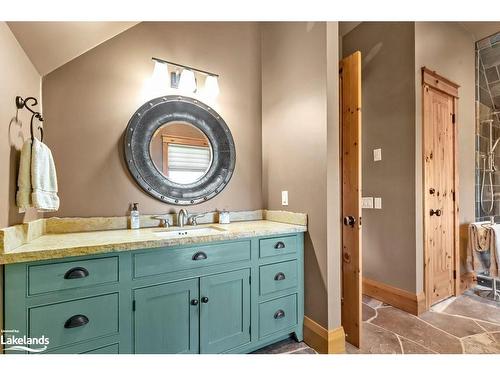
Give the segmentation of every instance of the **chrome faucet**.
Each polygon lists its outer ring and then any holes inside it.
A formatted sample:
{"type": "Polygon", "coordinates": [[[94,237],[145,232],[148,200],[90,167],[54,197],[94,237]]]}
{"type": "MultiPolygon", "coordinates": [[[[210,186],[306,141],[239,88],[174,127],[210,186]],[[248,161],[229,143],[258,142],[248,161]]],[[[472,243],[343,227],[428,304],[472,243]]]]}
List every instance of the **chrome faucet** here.
{"type": "Polygon", "coordinates": [[[184,227],[188,218],[188,213],[186,209],[185,208],[181,208],[183,209],[180,209],[177,215],[177,225],[180,227],[184,227]]]}

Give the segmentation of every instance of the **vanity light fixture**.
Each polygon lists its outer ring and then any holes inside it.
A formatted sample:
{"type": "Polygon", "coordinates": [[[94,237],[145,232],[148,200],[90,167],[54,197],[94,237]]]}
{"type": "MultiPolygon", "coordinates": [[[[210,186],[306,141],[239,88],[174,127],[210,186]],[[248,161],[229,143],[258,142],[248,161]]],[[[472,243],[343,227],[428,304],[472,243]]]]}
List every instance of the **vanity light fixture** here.
{"type": "MultiPolygon", "coordinates": [[[[187,93],[192,93],[200,91],[197,86],[196,76],[195,73],[204,75],[206,76],[202,95],[213,101],[219,95],[219,90],[218,79],[219,75],[214,73],[169,61],[153,57],[152,59],[156,64],[165,65],[170,65],[174,67],[179,68],[171,72],[170,81],[169,85],[172,88],[178,89],[187,93]]],[[[163,77],[160,81],[163,82],[163,77]]]]}

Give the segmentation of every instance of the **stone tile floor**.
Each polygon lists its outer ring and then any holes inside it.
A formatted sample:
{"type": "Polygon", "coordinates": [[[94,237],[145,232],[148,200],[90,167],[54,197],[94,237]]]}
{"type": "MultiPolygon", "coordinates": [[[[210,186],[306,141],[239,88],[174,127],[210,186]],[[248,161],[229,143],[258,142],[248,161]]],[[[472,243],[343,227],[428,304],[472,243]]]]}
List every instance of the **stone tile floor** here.
{"type": "MultiPolygon", "coordinates": [[[[500,303],[487,300],[477,296],[470,291],[456,298],[451,298],[432,307],[431,310],[417,317],[369,297],[363,296],[363,311],[362,344],[360,349],[346,343],[346,350],[348,354],[428,354],[447,353],[500,354],[500,303]]],[[[254,354],[315,354],[316,352],[304,343],[298,343],[292,339],[288,339],[257,350],[254,354]]]]}

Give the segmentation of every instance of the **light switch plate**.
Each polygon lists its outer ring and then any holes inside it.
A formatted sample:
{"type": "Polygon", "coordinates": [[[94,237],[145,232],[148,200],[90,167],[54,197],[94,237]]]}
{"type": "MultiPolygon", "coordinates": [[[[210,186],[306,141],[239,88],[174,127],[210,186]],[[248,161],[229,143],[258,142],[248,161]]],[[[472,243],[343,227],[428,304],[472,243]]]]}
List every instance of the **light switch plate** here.
{"type": "Polygon", "coordinates": [[[379,147],[378,149],[374,149],[373,152],[374,161],[381,161],[382,159],[382,151],[379,147]]]}
{"type": "Polygon", "coordinates": [[[373,202],[373,197],[362,197],[362,208],[365,209],[372,209],[374,207],[373,202]]]}
{"type": "Polygon", "coordinates": [[[283,206],[287,206],[288,204],[288,191],[283,191],[281,192],[282,198],[282,204],[283,206]]]}
{"type": "Polygon", "coordinates": [[[380,197],[375,197],[374,200],[374,208],[377,209],[382,209],[382,198],[380,197]]]}

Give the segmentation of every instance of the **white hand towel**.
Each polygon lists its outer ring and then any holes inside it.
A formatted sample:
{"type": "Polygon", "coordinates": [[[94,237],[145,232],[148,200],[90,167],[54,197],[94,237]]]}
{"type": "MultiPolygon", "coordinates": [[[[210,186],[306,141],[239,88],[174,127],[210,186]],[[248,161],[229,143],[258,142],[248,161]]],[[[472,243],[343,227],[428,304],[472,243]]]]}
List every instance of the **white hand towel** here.
{"type": "Polygon", "coordinates": [[[19,212],[25,212],[26,209],[32,206],[31,197],[32,190],[31,185],[31,139],[24,142],[21,152],[20,164],[17,183],[18,189],[16,196],[16,201],[19,208],[19,212]]]}
{"type": "Polygon", "coordinates": [[[47,146],[35,138],[33,141],[32,149],[31,168],[32,198],[33,206],[40,211],[57,211],[59,207],[59,199],[57,194],[58,190],[56,171],[51,151],[47,146]]]}

